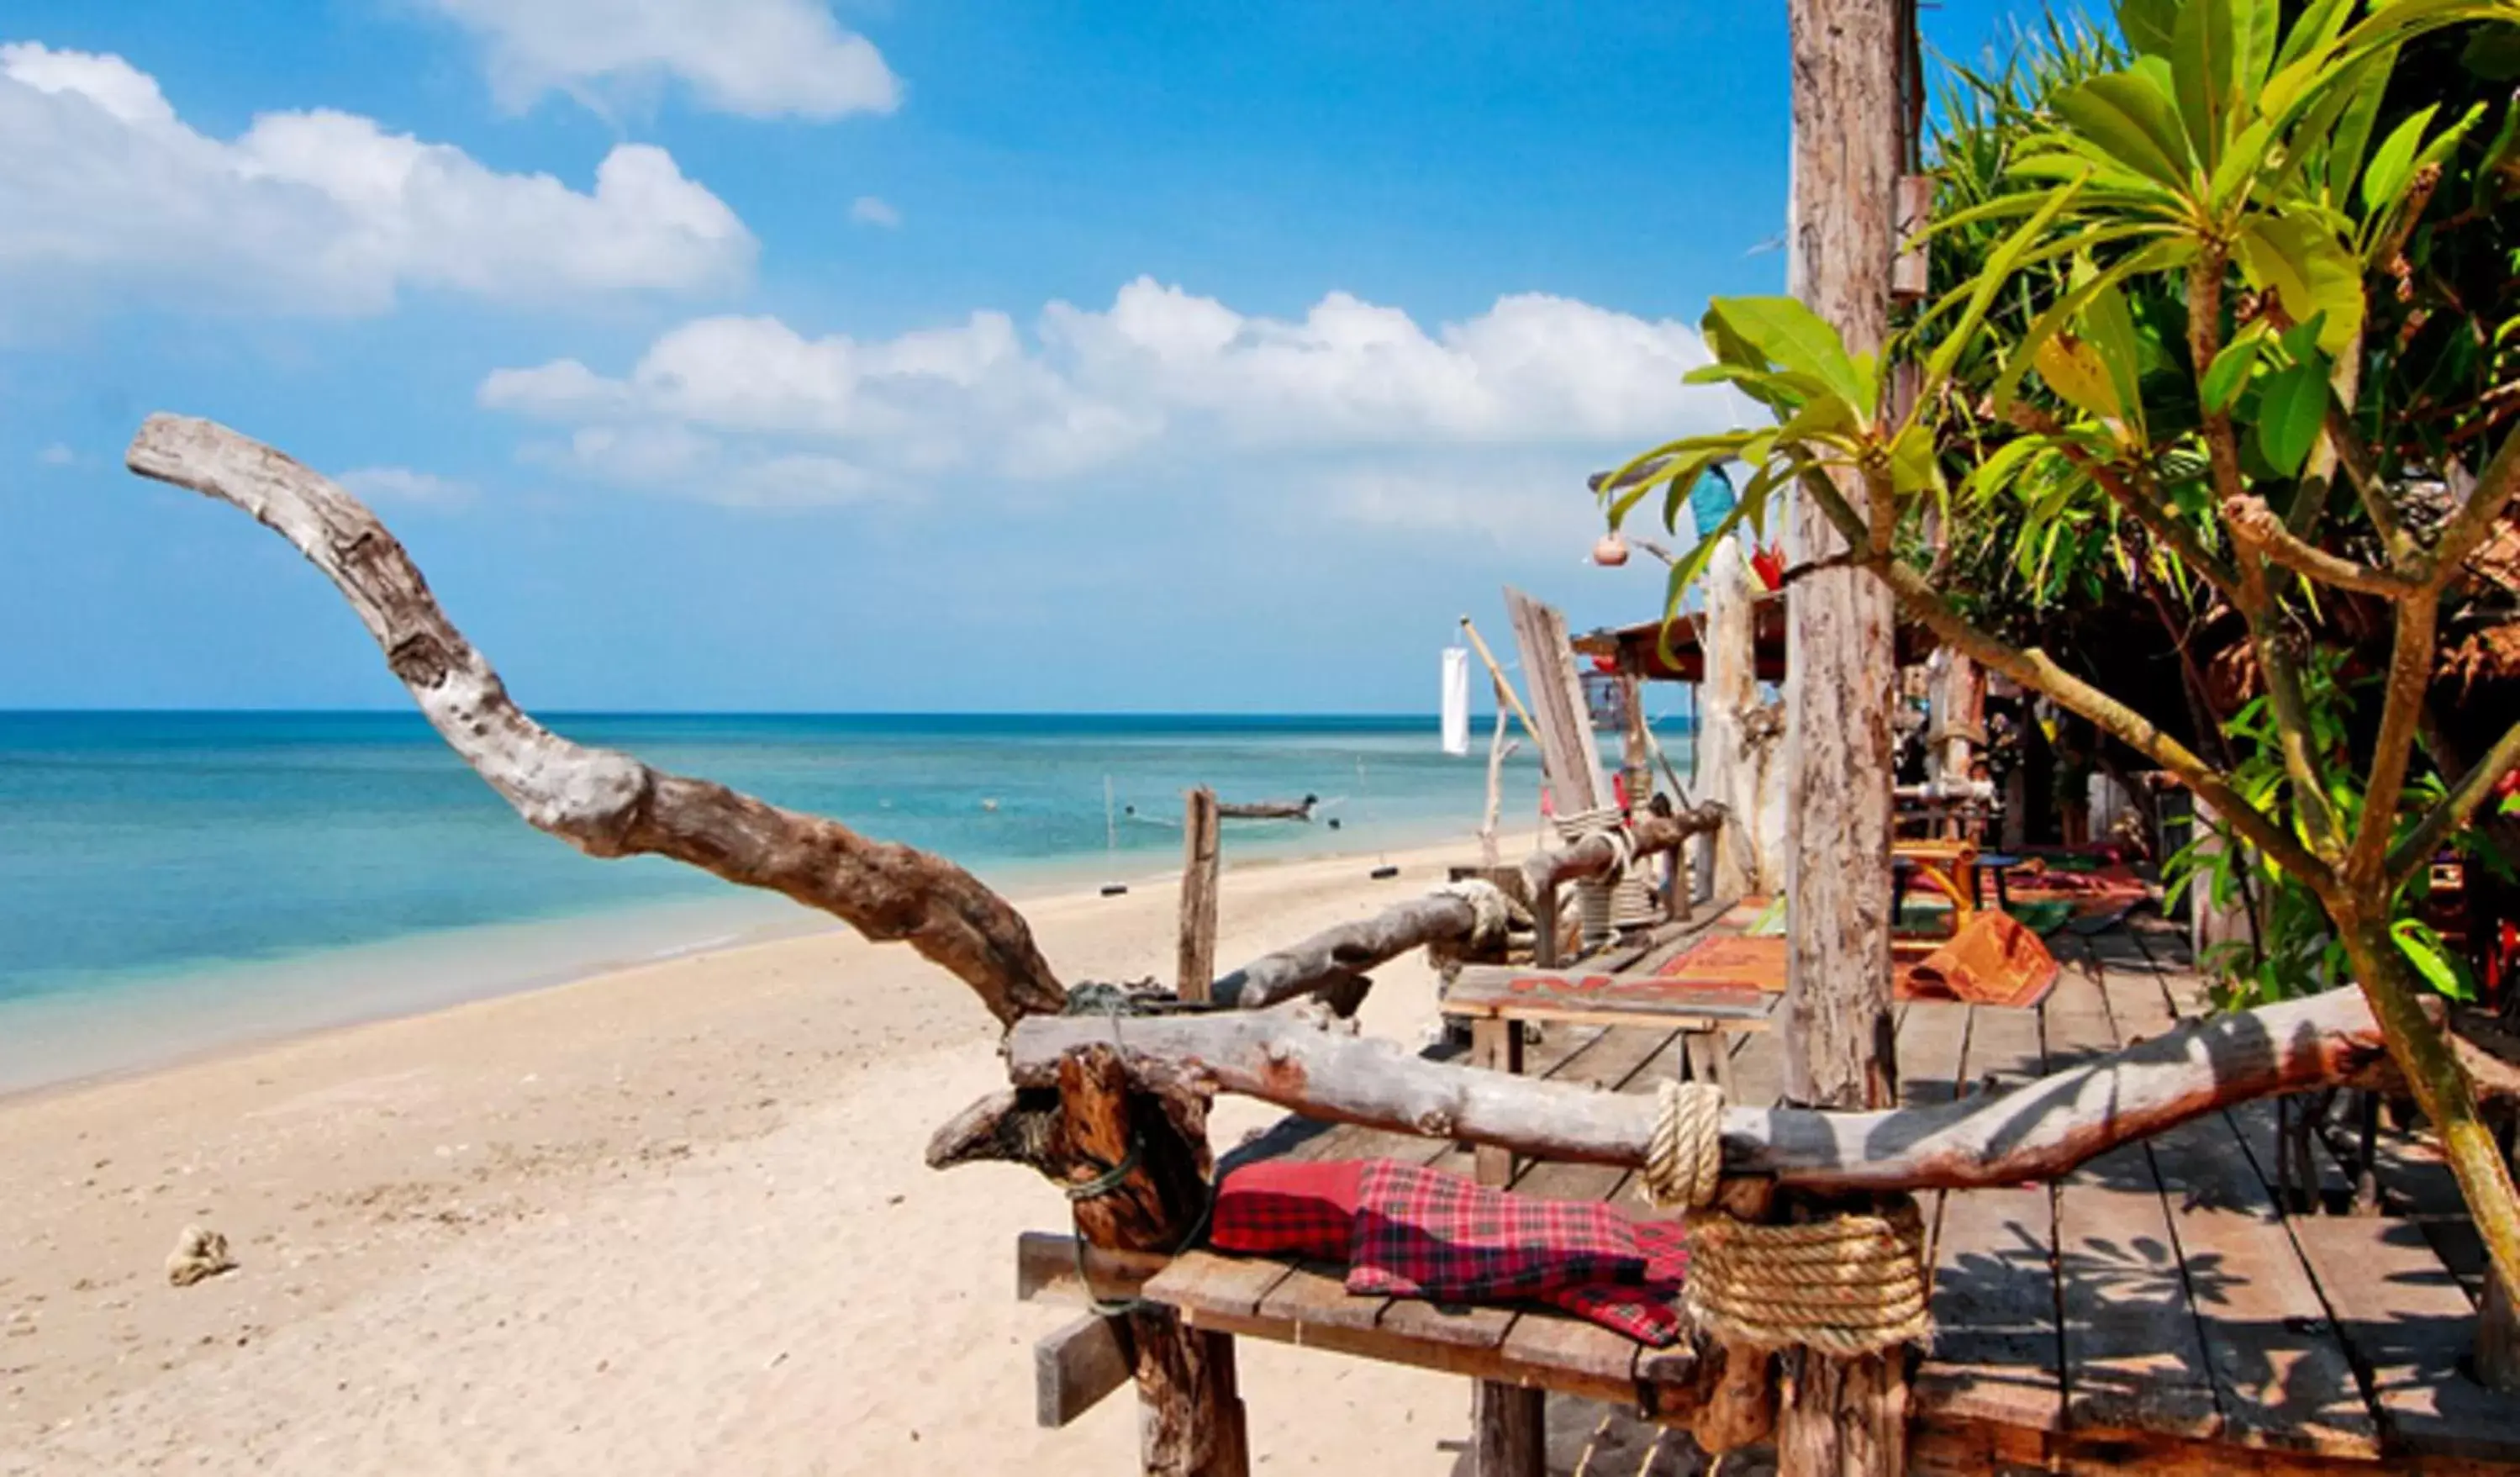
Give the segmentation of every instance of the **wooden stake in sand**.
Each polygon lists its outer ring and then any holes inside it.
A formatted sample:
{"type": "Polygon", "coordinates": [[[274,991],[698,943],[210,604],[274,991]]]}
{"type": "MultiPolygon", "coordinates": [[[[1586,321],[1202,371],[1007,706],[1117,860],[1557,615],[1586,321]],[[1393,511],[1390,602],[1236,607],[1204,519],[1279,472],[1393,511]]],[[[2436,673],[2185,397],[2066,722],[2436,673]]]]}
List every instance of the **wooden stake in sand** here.
{"type": "Polygon", "coordinates": [[[1185,812],[1185,860],[1180,908],[1177,996],[1184,1003],[1206,1004],[1214,974],[1221,842],[1219,806],[1214,790],[1201,786],[1187,792],[1185,812]]]}

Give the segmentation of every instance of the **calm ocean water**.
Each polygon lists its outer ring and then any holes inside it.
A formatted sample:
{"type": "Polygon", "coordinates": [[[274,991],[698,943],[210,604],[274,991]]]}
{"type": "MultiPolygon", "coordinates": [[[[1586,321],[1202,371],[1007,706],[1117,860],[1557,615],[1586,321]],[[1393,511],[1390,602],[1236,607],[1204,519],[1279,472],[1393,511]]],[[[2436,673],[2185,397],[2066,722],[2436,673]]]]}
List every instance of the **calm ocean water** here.
{"type": "MultiPolygon", "coordinates": [[[[0,1090],[255,1035],[414,1008],[763,932],[817,927],[819,916],[655,859],[598,862],[525,827],[412,714],[0,713],[0,1090]]],[[[1467,759],[1441,754],[1432,718],[577,716],[555,719],[561,732],[947,855],[1010,889],[1146,875],[1178,865],[1181,790],[1203,782],[1231,800],[1320,796],[1341,826],[1228,822],[1228,858],[1369,849],[1463,833],[1475,825],[1484,790],[1484,743],[1467,759]]],[[[1508,824],[1527,820],[1537,768],[1527,748],[1515,756],[1508,824]]]]}

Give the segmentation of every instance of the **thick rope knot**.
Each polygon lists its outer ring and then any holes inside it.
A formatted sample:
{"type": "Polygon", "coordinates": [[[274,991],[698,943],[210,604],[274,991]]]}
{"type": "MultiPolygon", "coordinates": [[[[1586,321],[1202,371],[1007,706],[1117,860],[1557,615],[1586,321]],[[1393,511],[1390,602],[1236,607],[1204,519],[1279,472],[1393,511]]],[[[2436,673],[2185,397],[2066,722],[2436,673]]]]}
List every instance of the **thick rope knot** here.
{"type": "Polygon", "coordinates": [[[1465,956],[1481,956],[1503,951],[1513,920],[1511,903],[1506,893],[1494,883],[1479,878],[1469,878],[1445,884],[1433,890],[1437,895],[1459,897],[1470,907],[1474,920],[1470,936],[1456,947],[1458,952],[1465,956]]]}
{"type": "Polygon", "coordinates": [[[1666,1081],[1659,1085],[1657,1114],[1642,1175],[1642,1188],[1648,1203],[1658,1207],[1703,1208],[1712,1202],[1722,1176],[1721,1131],[1725,1106],[1723,1090],[1709,1083],[1666,1081]]]}
{"type": "Polygon", "coordinates": [[[1922,1255],[1923,1226],[1913,1201],[1904,1197],[1882,1214],[1844,1215],[1799,1225],[1753,1225],[1718,1212],[1698,1212],[1689,1218],[1690,1256],[1683,1292],[1684,1305],[1700,1329],[1720,1339],[1761,1349],[1808,1347],[1838,1358],[1865,1355],[1926,1339],[1930,1331],[1922,1255]]]}
{"type": "Polygon", "coordinates": [[[1614,850],[1614,865],[1604,876],[1578,879],[1575,884],[1583,944],[1588,949],[1600,947],[1614,940],[1620,929],[1646,926],[1659,918],[1650,882],[1634,864],[1634,842],[1618,807],[1606,806],[1557,817],[1552,823],[1561,839],[1571,843],[1598,834],[1606,837],[1614,850]]]}

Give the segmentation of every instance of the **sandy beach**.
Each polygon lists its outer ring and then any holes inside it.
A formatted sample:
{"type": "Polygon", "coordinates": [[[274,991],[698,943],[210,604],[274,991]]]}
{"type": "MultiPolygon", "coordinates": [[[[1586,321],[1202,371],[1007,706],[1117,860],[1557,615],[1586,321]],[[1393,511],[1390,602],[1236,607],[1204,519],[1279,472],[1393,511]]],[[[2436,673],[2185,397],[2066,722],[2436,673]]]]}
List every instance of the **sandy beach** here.
{"type": "MultiPolygon", "coordinates": [[[[1039,1179],[1005,1165],[930,1173],[920,1156],[932,1127],[1001,1081],[994,1024],[961,984],[908,952],[834,931],[670,961],[554,988],[296,1039],[129,1078],[0,1101],[0,1472],[617,1473],[1127,1472],[1135,1461],[1134,1401],[1115,1397],[1064,1432],[1034,1427],[1029,1345],[1072,1315],[1012,1300],[1012,1245],[1018,1231],[1063,1228],[1065,1204],[1039,1179]],[[161,1264],[188,1223],[227,1234],[241,1268],[189,1289],[170,1288],[161,1264]]],[[[1256,1466],[1272,1470],[1450,1471],[1466,1423],[1461,1380],[1257,1345],[1243,1356],[1256,1466]]],[[[1371,856],[1230,869],[1223,889],[1221,958],[1235,962],[1432,885],[1464,844],[1394,855],[1399,878],[1370,882],[1371,856]]],[[[1177,897],[1157,883],[1117,898],[1071,894],[1025,905],[1046,952],[1068,980],[1169,973],[1177,897]]],[[[1415,957],[1378,971],[1365,1029],[1411,1040],[1432,1020],[1432,978],[1415,957]]],[[[1274,1109],[1228,1100],[1215,1130],[1221,1147],[1273,1119],[1274,1109]]]]}

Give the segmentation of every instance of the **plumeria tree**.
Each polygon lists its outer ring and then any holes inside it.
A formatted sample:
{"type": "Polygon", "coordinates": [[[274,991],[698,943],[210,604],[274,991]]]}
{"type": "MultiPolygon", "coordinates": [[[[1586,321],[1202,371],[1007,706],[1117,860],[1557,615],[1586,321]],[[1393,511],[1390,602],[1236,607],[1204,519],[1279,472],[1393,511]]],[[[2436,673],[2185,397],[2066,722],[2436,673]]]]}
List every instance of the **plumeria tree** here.
{"type": "MultiPolygon", "coordinates": [[[[1648,451],[1601,485],[1614,529],[1658,492],[1667,526],[1705,469],[1736,460],[1754,469],[1731,516],[1672,568],[1675,605],[1722,537],[1785,495],[1811,499],[1849,541],[1847,559],[1887,582],[1907,613],[1978,662],[2050,697],[2180,780],[2282,878],[2314,900],[2462,1186],[2505,1289],[2520,1288],[2520,1202],[2446,1030],[2425,1004],[2441,959],[2409,912],[2433,857],[2520,760],[2520,725],[2460,765],[2422,744],[2442,612],[2520,486],[2520,442],[2502,425],[2520,325],[2460,245],[2494,229],[2520,162],[2520,104],[2404,107],[2414,53],[2449,54],[2487,78],[2520,56],[2520,0],[2128,0],[2114,46],[2019,120],[1997,158],[1970,161],[1983,197],[1938,216],[1935,232],[1985,238],[1983,269],[1908,325],[1884,360],[1848,353],[1830,328],[1790,298],[1719,299],[1703,321],[1714,363],[1697,378],[1730,383],[1772,412],[1774,425],[1680,440],[1648,451]],[[2246,747],[2211,758],[2034,645],[2001,636],[1909,556],[1921,515],[1999,507],[2029,546],[2094,539],[2231,622],[2255,692],[2246,747]],[[2348,600],[2384,611],[2390,634],[2374,723],[2350,742],[2335,715],[2339,661],[2322,613],[2348,600]],[[1889,407],[1892,365],[1911,390],[1889,407]]],[[[2498,290],[2513,270],[2508,259],[2484,264],[2498,290]]]]}

